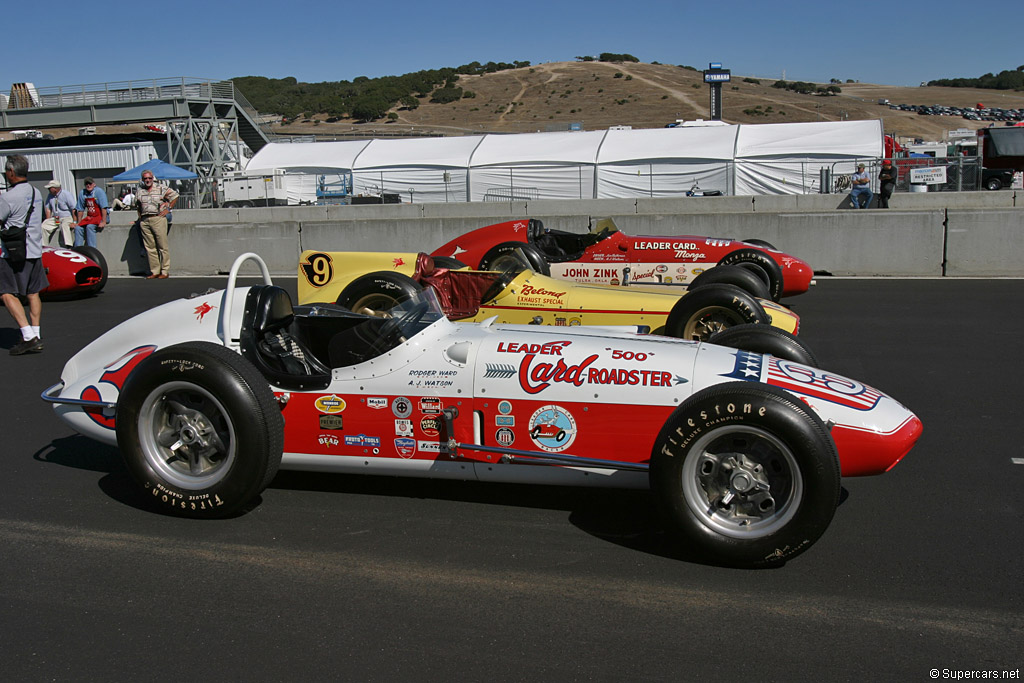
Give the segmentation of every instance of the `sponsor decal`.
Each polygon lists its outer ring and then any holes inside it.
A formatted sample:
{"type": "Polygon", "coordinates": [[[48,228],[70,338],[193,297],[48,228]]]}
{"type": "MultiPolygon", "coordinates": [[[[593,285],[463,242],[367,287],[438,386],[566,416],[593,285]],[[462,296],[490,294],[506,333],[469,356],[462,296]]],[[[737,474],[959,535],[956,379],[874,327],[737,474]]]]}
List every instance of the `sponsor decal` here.
{"type": "Polygon", "coordinates": [[[367,399],[367,406],[372,409],[383,409],[388,407],[388,399],[383,397],[372,397],[367,399]]]}
{"type": "Polygon", "coordinates": [[[561,300],[565,293],[540,287],[535,287],[529,284],[524,284],[517,294],[519,302],[530,303],[560,304],[561,300]]]}
{"type": "Polygon", "coordinates": [[[515,441],[515,435],[512,429],[506,428],[499,428],[495,434],[495,441],[499,446],[508,447],[512,446],[515,441]]]}
{"type": "Polygon", "coordinates": [[[447,448],[442,446],[441,442],[431,441],[423,441],[421,440],[417,442],[418,450],[422,452],[432,452],[434,453],[447,452],[447,448]]]}
{"type": "Polygon", "coordinates": [[[318,441],[321,446],[324,446],[329,448],[333,446],[338,446],[340,442],[339,438],[335,435],[327,434],[322,434],[318,436],[318,441]]]}
{"type": "Polygon", "coordinates": [[[877,405],[882,396],[880,392],[855,381],[829,372],[768,356],[738,350],[733,371],[721,376],[746,381],[762,381],[798,394],[827,401],[860,411],[869,411],[877,405]]]}
{"type": "Polygon", "coordinates": [[[664,276],[663,279],[663,283],[669,284],[673,282],[673,278],[670,276],[664,276]]]}
{"type": "Polygon", "coordinates": [[[484,378],[508,379],[516,374],[516,370],[514,366],[506,364],[496,364],[486,363],[484,378]]]}
{"type": "Polygon", "coordinates": [[[216,307],[206,302],[196,307],[194,311],[196,315],[196,319],[201,322],[207,313],[211,312],[216,307]]]}
{"type": "Polygon", "coordinates": [[[368,436],[364,434],[357,434],[359,435],[345,436],[344,439],[345,446],[356,446],[379,447],[381,441],[379,437],[368,436]]]}
{"type": "Polygon", "coordinates": [[[567,326],[567,319],[563,317],[555,317],[555,326],[567,326]]]}
{"type": "Polygon", "coordinates": [[[513,228],[514,232],[518,233],[521,229],[525,229],[529,223],[521,221],[516,221],[518,222],[513,223],[513,228]]]}
{"type": "Polygon", "coordinates": [[[611,278],[610,284],[614,286],[618,286],[620,283],[619,279],[615,278],[613,278],[612,280],[611,278]]]}
{"type": "Polygon", "coordinates": [[[655,267],[656,272],[660,273],[664,273],[668,271],[668,266],[663,264],[660,264],[655,267]]]}
{"type": "Polygon", "coordinates": [[[425,369],[421,370],[410,370],[407,375],[411,378],[407,386],[434,388],[453,386],[454,380],[458,373],[458,370],[446,370],[425,369]]]}
{"type": "Polygon", "coordinates": [[[396,269],[400,267],[405,265],[404,259],[400,257],[397,257],[393,259],[393,267],[396,269]]]}
{"type": "Polygon", "coordinates": [[[392,403],[392,411],[396,418],[407,418],[413,413],[413,406],[411,400],[406,397],[396,397],[392,403]]]}
{"type": "MultiPolygon", "coordinates": [[[[119,393],[128,376],[140,362],[151,354],[158,348],[154,345],[144,345],[131,350],[106,366],[98,381],[101,384],[111,384],[119,393]]],[[[106,416],[98,409],[84,407],[84,413],[99,426],[113,430],[115,426],[114,416],[106,416]]],[[[79,398],[91,401],[103,401],[98,387],[90,385],[83,390],[79,398]]]]}
{"type": "Polygon", "coordinates": [[[314,405],[320,413],[333,414],[343,412],[346,407],[346,402],[339,396],[333,394],[329,396],[322,396],[314,401],[314,405]]]}
{"type": "Polygon", "coordinates": [[[336,430],[343,430],[343,417],[339,415],[319,415],[319,424],[321,429],[336,430]]]}
{"type": "Polygon", "coordinates": [[[562,349],[570,345],[572,341],[558,341],[548,342],[544,344],[533,344],[501,341],[495,350],[500,353],[517,353],[547,355],[561,355],[562,349]]]}
{"type": "Polygon", "coordinates": [[[511,427],[515,425],[515,417],[510,415],[499,415],[495,417],[495,425],[501,427],[511,427]]]}
{"type": "Polygon", "coordinates": [[[412,420],[406,419],[395,419],[395,434],[398,436],[413,436],[413,427],[412,420]]]}
{"type": "Polygon", "coordinates": [[[569,325],[570,327],[579,326],[582,324],[581,319],[577,318],[573,318],[569,320],[569,325]]]}
{"type": "MultiPolygon", "coordinates": [[[[731,244],[731,240],[715,239],[705,239],[705,245],[713,247],[723,247],[727,246],[731,244]]],[[[693,244],[687,248],[693,249],[697,248],[697,244],[693,244]]]]}
{"type": "Polygon", "coordinates": [[[634,249],[641,250],[693,250],[698,248],[698,244],[694,242],[676,241],[645,241],[637,240],[634,245],[634,249]]]}
{"type": "Polygon", "coordinates": [[[506,400],[503,400],[498,403],[498,412],[503,415],[507,415],[511,413],[512,409],[512,405],[510,401],[506,400]]]}
{"type": "Polygon", "coordinates": [[[702,252],[693,252],[680,249],[675,251],[674,256],[676,260],[697,262],[707,260],[706,254],[702,252]]]}
{"type": "Polygon", "coordinates": [[[687,273],[687,268],[683,266],[676,268],[676,272],[681,275],[685,275],[686,271],[687,273]]]}
{"type": "Polygon", "coordinates": [[[396,451],[401,458],[411,458],[416,452],[416,441],[411,438],[396,438],[394,441],[396,451]]]}
{"type": "Polygon", "coordinates": [[[441,421],[438,415],[429,415],[423,417],[420,421],[420,428],[424,436],[431,437],[435,437],[439,435],[441,427],[441,421]]]}
{"type": "Polygon", "coordinates": [[[419,400],[419,409],[421,413],[429,414],[440,413],[442,409],[441,399],[438,397],[424,397],[419,400]]]}
{"type": "Polygon", "coordinates": [[[540,408],[531,416],[529,423],[529,431],[531,439],[543,450],[550,452],[560,452],[565,450],[573,443],[577,432],[576,423],[572,415],[563,407],[556,405],[548,405],[540,408]]]}
{"type": "Polygon", "coordinates": [[[706,270],[703,268],[694,268],[690,271],[694,276],[698,275],[704,272],[706,270]]]}
{"type": "Polygon", "coordinates": [[[330,255],[322,252],[318,252],[309,255],[305,261],[300,264],[300,270],[309,284],[315,288],[323,287],[333,279],[333,262],[330,255]]]}

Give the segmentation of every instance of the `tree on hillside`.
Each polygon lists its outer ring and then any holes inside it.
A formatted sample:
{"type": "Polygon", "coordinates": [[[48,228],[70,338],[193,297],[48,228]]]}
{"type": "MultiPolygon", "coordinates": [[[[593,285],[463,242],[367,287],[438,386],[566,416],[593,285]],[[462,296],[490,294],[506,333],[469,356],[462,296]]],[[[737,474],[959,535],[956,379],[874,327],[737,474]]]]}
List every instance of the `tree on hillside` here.
{"type": "Polygon", "coordinates": [[[640,60],[634,56],[629,54],[605,53],[601,53],[598,58],[601,62],[639,62],[640,60]]]}

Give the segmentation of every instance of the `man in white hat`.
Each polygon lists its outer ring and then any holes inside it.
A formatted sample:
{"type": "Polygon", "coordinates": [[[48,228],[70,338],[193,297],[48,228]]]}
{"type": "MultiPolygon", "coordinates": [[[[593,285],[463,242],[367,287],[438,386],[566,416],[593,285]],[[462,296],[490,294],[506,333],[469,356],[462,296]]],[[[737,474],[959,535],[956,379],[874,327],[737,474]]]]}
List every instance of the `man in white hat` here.
{"type": "Polygon", "coordinates": [[[75,197],[69,192],[63,189],[60,180],[53,179],[44,186],[50,191],[44,205],[45,219],[42,224],[44,243],[49,243],[54,232],[60,229],[59,245],[70,248],[74,243],[73,225],[78,222],[75,197]]]}

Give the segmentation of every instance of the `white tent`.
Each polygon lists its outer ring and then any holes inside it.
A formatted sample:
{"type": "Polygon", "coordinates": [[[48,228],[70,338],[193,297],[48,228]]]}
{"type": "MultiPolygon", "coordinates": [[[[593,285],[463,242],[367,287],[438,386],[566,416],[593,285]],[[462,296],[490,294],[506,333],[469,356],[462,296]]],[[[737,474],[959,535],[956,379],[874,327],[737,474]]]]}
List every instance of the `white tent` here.
{"type": "Polygon", "coordinates": [[[485,136],[470,160],[470,201],[522,199],[577,199],[594,197],[594,174],[598,148],[607,131],[565,132],[485,136]]]}
{"type": "Polygon", "coordinates": [[[817,192],[821,168],[827,168],[834,174],[852,173],[858,161],[880,158],[884,153],[884,135],[881,120],[749,125],[739,127],[735,153],[735,195],[799,194],[817,192]]]}
{"type": "Polygon", "coordinates": [[[449,138],[425,138],[401,140],[374,140],[364,148],[353,162],[353,193],[377,195],[385,192],[399,194],[406,201],[421,203],[467,202],[468,161],[476,148],[484,138],[480,135],[449,138]]]}
{"type": "Polygon", "coordinates": [[[692,188],[695,183],[705,190],[717,189],[729,195],[729,169],[733,156],[738,126],[706,127],[678,127],[662,129],[609,130],[602,144],[598,156],[597,197],[632,197],[643,196],[658,197],[679,196],[692,188]]]}
{"type": "Polygon", "coordinates": [[[282,169],[289,173],[351,173],[355,193],[394,193],[413,203],[526,199],[564,199],[684,195],[696,183],[704,190],[717,190],[733,195],[817,193],[821,167],[836,173],[849,173],[857,162],[880,158],[883,153],[882,121],[855,121],[781,124],[700,126],[656,129],[548,133],[314,143],[270,143],[260,150],[247,165],[248,174],[282,169]]]}

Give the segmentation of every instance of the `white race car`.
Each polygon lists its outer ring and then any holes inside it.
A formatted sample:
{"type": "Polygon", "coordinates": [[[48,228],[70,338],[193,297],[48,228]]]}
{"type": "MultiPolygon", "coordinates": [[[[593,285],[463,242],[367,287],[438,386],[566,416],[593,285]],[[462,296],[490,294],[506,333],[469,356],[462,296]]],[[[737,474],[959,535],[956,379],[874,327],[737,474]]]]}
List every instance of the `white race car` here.
{"type": "Polygon", "coordinates": [[[742,566],[775,565],[806,550],[828,527],[839,499],[840,477],[886,472],[910,450],[922,431],[920,420],[894,399],[863,384],[823,370],[755,352],[607,328],[566,328],[449,322],[429,288],[382,317],[358,314],[331,303],[294,307],[286,291],[273,285],[263,261],[246,253],[232,267],[225,290],[170,302],[126,321],[85,347],[66,364],[60,381],[42,394],[61,418],[82,434],[119,447],[129,471],[153,506],[191,517],[219,517],[243,511],[272,480],[279,468],[507,482],[650,487],[663,506],[667,526],[694,552],[709,561],[742,566]],[[235,288],[237,273],[245,260],[256,260],[266,284],[235,288]]]}

